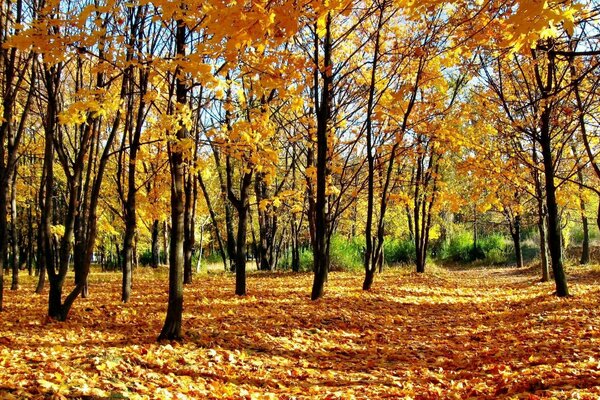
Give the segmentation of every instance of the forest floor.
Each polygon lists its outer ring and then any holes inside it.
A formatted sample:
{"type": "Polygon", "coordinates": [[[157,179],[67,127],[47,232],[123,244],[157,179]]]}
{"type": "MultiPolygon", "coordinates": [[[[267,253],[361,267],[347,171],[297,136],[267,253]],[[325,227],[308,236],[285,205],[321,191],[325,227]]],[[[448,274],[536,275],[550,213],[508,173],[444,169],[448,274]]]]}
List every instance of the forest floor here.
{"type": "Polygon", "coordinates": [[[524,269],[487,267],[442,269],[434,266],[425,276],[397,268],[376,276],[372,292],[362,292],[360,273],[331,273],[325,298],[315,302],[309,301],[311,274],[253,273],[248,276],[248,296],[240,298],[233,295],[234,277],[227,274],[200,274],[185,288],[183,342],[156,344],[166,308],[167,292],[166,270],[139,269],[135,272],[132,299],[127,305],[120,302],[120,275],[116,273],[92,273],[89,298],[77,300],[67,322],[48,321],[45,316],[47,295],[33,295],[34,277],[23,276],[20,291],[5,290],[5,311],[0,314],[0,398],[249,398],[296,399],[311,398],[391,398],[440,399],[547,398],[600,398],[600,267],[570,267],[569,275],[572,298],[555,298],[552,283],[540,283],[533,268],[524,269]]]}

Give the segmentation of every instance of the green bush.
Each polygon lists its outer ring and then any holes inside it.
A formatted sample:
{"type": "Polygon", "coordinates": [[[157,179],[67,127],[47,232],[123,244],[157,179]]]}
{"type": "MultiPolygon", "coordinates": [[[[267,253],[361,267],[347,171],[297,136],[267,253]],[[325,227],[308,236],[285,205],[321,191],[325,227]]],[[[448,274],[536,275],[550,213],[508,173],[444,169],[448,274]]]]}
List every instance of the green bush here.
{"type": "MultiPolygon", "coordinates": [[[[578,225],[571,229],[570,235],[571,237],[571,242],[576,245],[581,245],[583,242],[583,226],[578,225]]],[[[590,241],[597,239],[598,235],[598,230],[594,225],[591,220],[588,221],[589,231],[589,237],[590,241]]]]}
{"type": "Polygon", "coordinates": [[[216,251],[210,253],[204,252],[203,255],[203,262],[205,262],[209,264],[216,263],[223,263],[222,258],[220,253],[218,250],[214,250],[216,251]]]}
{"type": "Polygon", "coordinates": [[[473,237],[471,233],[467,232],[463,232],[454,236],[448,241],[440,246],[439,260],[466,263],[481,260],[486,263],[495,264],[506,262],[508,258],[506,241],[505,237],[499,234],[494,234],[480,237],[476,246],[474,246],[473,237]]]}
{"type": "Polygon", "coordinates": [[[313,253],[312,249],[303,249],[300,253],[300,271],[304,272],[308,272],[313,270],[314,259],[313,258],[313,253]]]}
{"type": "MultiPolygon", "coordinates": [[[[146,250],[139,254],[139,259],[138,257],[139,264],[144,266],[148,266],[152,264],[152,254],[151,249],[146,249],[146,250]]],[[[165,263],[165,256],[164,252],[160,249],[159,256],[159,262],[161,263],[165,263]]]]}
{"type": "Polygon", "coordinates": [[[411,263],[415,262],[416,254],[415,244],[413,240],[408,239],[402,240],[392,239],[385,242],[384,247],[384,256],[386,264],[404,264],[411,263]]]}
{"type": "Polygon", "coordinates": [[[146,266],[151,265],[152,261],[152,251],[147,249],[139,255],[139,263],[144,266],[146,266]]]}
{"type": "Polygon", "coordinates": [[[456,235],[454,235],[447,241],[440,246],[439,259],[446,261],[463,262],[469,262],[474,260],[473,247],[473,239],[471,234],[467,232],[463,232],[456,235]]]}
{"type": "Polygon", "coordinates": [[[506,240],[504,236],[498,233],[485,236],[481,237],[478,242],[478,246],[482,249],[485,257],[491,250],[497,250],[503,252],[506,250],[506,240]]]}
{"type": "MultiPolygon", "coordinates": [[[[301,246],[299,250],[299,272],[308,272],[313,270],[313,253],[312,249],[308,246],[301,246]]],[[[292,254],[291,249],[285,249],[279,260],[277,267],[278,270],[288,271],[292,269],[292,254]]]]}
{"type": "Polygon", "coordinates": [[[336,270],[351,271],[357,271],[363,269],[363,264],[362,260],[363,256],[363,247],[360,240],[357,238],[350,240],[342,236],[335,235],[331,238],[330,251],[330,269],[334,271],[336,270]]]}

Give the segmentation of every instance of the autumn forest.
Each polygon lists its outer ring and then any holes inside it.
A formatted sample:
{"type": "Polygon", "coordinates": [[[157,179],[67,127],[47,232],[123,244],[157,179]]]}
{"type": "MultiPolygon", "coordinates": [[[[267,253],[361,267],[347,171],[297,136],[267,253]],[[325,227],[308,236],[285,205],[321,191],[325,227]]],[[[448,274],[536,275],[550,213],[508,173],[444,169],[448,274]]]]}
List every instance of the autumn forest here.
{"type": "Polygon", "coordinates": [[[337,399],[366,398],[600,398],[600,4],[592,0],[538,1],[516,0],[250,0],[156,1],[138,0],[0,0],[0,398],[318,398],[337,399]]]}

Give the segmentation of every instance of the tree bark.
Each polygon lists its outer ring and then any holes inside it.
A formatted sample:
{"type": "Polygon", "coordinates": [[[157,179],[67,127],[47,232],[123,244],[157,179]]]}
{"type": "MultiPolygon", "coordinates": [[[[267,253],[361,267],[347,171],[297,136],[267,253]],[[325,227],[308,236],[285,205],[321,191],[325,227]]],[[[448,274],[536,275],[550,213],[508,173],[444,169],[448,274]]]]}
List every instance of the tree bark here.
{"type": "Polygon", "coordinates": [[[523,260],[521,242],[521,215],[516,215],[513,219],[511,226],[511,236],[513,240],[514,247],[517,266],[517,268],[523,268],[523,260]]]}
{"type": "MultiPolygon", "coordinates": [[[[182,149],[169,147],[169,157],[171,172],[171,224],[171,236],[169,276],[169,295],[167,312],[164,324],[160,334],[157,340],[179,340],[181,336],[181,329],[183,306],[183,279],[184,257],[184,217],[185,199],[184,176],[184,163],[182,149]]],[[[187,102],[187,89],[185,80],[179,66],[175,72],[176,80],[175,89],[177,105],[184,106],[187,102]]],[[[184,20],[177,20],[175,47],[177,56],[185,57],[185,49],[187,29],[184,20]]],[[[177,139],[182,141],[187,135],[186,125],[182,125],[177,132],[177,139]]]]}
{"type": "Polygon", "coordinates": [[[10,174],[10,215],[11,225],[10,229],[11,265],[12,273],[11,290],[19,290],[19,276],[20,258],[18,241],[17,218],[17,211],[16,192],[17,188],[16,184],[17,180],[17,164],[14,164],[13,170],[10,174]]]}
{"type": "Polygon", "coordinates": [[[163,243],[163,258],[164,264],[168,264],[170,259],[169,242],[170,244],[169,235],[170,226],[166,218],[163,222],[163,235],[162,239],[163,243]]]}
{"type": "Polygon", "coordinates": [[[194,179],[191,173],[187,173],[184,177],[184,189],[185,193],[184,212],[184,284],[192,284],[192,261],[194,241],[193,201],[194,203],[193,182],[194,179]]]}
{"type": "Polygon", "coordinates": [[[246,294],[246,248],[249,202],[249,189],[252,182],[252,171],[246,172],[243,175],[240,188],[240,194],[238,199],[232,190],[232,176],[231,163],[227,162],[227,176],[228,196],[229,200],[237,211],[238,217],[238,225],[236,242],[235,265],[236,280],[235,289],[235,294],[241,296],[246,294]]]}
{"type": "MultiPolygon", "coordinates": [[[[331,14],[329,13],[326,20],[326,29],[323,44],[323,65],[322,72],[315,72],[315,93],[318,86],[318,73],[322,76],[321,97],[320,104],[316,104],[317,122],[317,149],[316,172],[317,176],[315,206],[315,239],[313,247],[314,269],[314,277],[311,295],[311,300],[316,300],[322,297],[324,293],[324,285],[327,279],[330,264],[328,240],[329,234],[329,207],[327,195],[327,179],[330,173],[329,168],[329,141],[333,95],[333,87],[331,21],[331,14]]],[[[315,36],[315,54],[318,54],[319,39],[315,36]]],[[[319,69],[318,56],[315,60],[315,68],[319,69]]]]}
{"type": "MultiPolygon", "coordinates": [[[[375,261],[378,257],[374,247],[377,247],[379,237],[375,238],[372,231],[374,208],[374,197],[375,163],[373,151],[373,133],[372,120],[375,104],[376,78],[376,73],[379,57],[380,33],[383,20],[383,6],[381,6],[379,14],[377,28],[375,34],[375,40],[372,61],[369,89],[366,114],[366,145],[368,174],[367,179],[367,212],[365,230],[365,249],[364,258],[365,278],[363,282],[363,290],[370,290],[373,282],[376,265],[375,261]]],[[[388,193],[381,193],[384,198],[388,193]]],[[[389,161],[393,164],[393,159],[389,161]]]]}
{"type": "Polygon", "coordinates": [[[203,179],[200,173],[198,175],[198,182],[203,193],[204,197],[211,219],[213,225],[215,230],[215,234],[219,248],[219,250],[224,267],[226,271],[228,270],[226,249],[224,245],[218,223],[217,217],[211,202],[208,191],[206,187],[203,179]]]}
{"type": "Polygon", "coordinates": [[[551,109],[548,105],[542,110],[541,119],[540,144],[541,145],[544,170],[546,193],[546,203],[548,214],[548,245],[550,253],[552,269],[556,287],[556,295],[560,297],[564,297],[569,295],[565,272],[564,273],[561,239],[561,229],[559,217],[558,206],[556,198],[556,186],[554,180],[554,162],[552,152],[550,127],[551,109]]]}
{"type": "Polygon", "coordinates": [[[151,251],[152,255],[151,266],[156,269],[160,263],[159,239],[159,221],[155,219],[152,224],[151,241],[151,251]]]}

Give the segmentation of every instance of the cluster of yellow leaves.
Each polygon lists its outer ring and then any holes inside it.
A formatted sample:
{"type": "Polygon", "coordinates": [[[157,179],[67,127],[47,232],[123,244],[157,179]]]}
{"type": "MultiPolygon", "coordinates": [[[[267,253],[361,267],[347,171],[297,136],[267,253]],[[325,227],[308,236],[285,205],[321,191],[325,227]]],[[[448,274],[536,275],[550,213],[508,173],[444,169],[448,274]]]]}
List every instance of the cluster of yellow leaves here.
{"type": "Polygon", "coordinates": [[[574,298],[559,299],[551,295],[553,285],[536,283],[535,271],[520,272],[510,268],[463,271],[435,270],[433,275],[418,275],[396,270],[378,277],[372,293],[360,290],[361,276],[338,272],[330,276],[327,298],[311,303],[307,295],[312,276],[300,274],[250,274],[248,285],[250,296],[240,298],[232,295],[233,277],[229,275],[201,275],[185,289],[184,330],[187,334],[184,342],[156,344],[155,339],[162,323],[168,295],[163,291],[166,271],[139,271],[131,302],[124,306],[119,299],[120,274],[95,272],[91,277],[90,297],[77,302],[68,323],[49,322],[45,317],[47,295],[37,296],[32,293],[33,278],[25,278],[23,290],[6,292],[3,323],[0,327],[0,390],[9,398],[35,398],[54,394],[57,398],[88,396],[136,398],[241,398],[245,399],[390,397],[399,398],[596,398],[600,395],[600,361],[597,350],[600,339],[598,268],[571,270],[574,298]]]}
{"type": "Polygon", "coordinates": [[[504,34],[505,44],[513,46],[515,51],[519,51],[523,47],[527,52],[529,47],[535,47],[538,40],[543,39],[554,38],[558,36],[560,32],[557,27],[562,25],[567,32],[572,35],[577,14],[582,11],[582,5],[575,2],[567,3],[548,1],[520,1],[518,5],[518,10],[507,18],[504,34]]]}
{"type": "Polygon", "coordinates": [[[60,125],[79,125],[88,122],[88,118],[96,118],[113,115],[120,106],[121,102],[120,98],[117,94],[111,93],[102,89],[95,89],[91,90],[85,89],[78,92],[75,96],[76,100],[62,111],[58,116],[60,125]]]}
{"type": "Polygon", "coordinates": [[[264,173],[267,184],[274,177],[275,169],[278,159],[278,155],[275,149],[271,145],[271,139],[274,135],[275,131],[275,126],[269,118],[269,113],[265,111],[257,111],[255,110],[250,112],[250,118],[236,121],[231,127],[224,126],[220,132],[214,131],[209,132],[222,149],[226,151],[232,157],[245,163],[244,169],[248,171],[252,170],[260,173],[264,173]]]}

